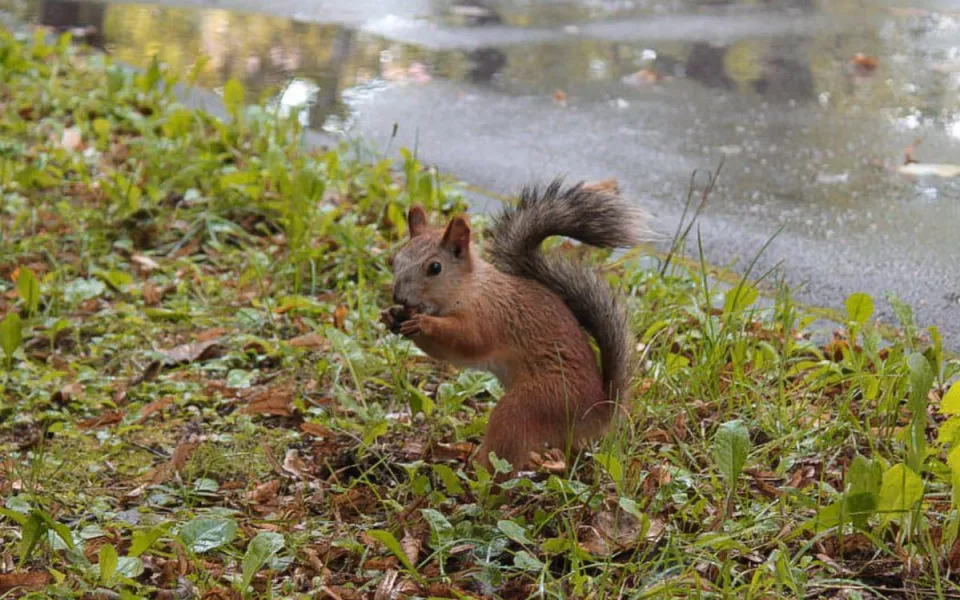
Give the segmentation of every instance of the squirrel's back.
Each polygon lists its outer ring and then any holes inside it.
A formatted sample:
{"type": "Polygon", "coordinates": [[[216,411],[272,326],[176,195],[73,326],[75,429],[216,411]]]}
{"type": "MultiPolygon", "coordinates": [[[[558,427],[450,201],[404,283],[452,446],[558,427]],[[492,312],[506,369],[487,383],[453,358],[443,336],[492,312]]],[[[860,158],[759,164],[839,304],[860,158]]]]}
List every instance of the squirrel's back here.
{"type": "Polygon", "coordinates": [[[584,329],[596,340],[600,353],[605,392],[611,400],[621,399],[628,387],[632,352],[626,311],[622,300],[596,271],[580,264],[544,254],[539,247],[546,238],[554,236],[568,237],[596,247],[631,247],[653,237],[644,212],[621,196],[615,184],[605,183],[590,185],[582,183],[567,187],[558,179],[545,188],[531,187],[524,188],[516,205],[506,208],[495,221],[490,233],[488,251],[490,262],[499,270],[508,274],[537,281],[561,299],[584,329]]]}

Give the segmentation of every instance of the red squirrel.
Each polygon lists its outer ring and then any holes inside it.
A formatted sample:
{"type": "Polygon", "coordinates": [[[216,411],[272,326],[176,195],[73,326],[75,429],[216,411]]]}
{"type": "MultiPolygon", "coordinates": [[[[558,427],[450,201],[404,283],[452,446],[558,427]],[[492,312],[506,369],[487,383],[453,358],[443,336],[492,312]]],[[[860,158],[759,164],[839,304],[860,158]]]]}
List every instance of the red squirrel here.
{"type": "Polygon", "coordinates": [[[410,339],[427,355],[459,366],[493,372],[506,390],[492,412],[476,461],[490,471],[489,452],[512,463],[514,473],[527,467],[531,452],[541,452],[545,446],[574,451],[606,432],[619,403],[626,400],[631,375],[632,345],[624,303],[595,270],[542,252],[539,245],[550,236],[565,236],[596,247],[627,248],[651,238],[645,212],[622,198],[615,181],[565,186],[558,179],[544,189],[524,187],[517,205],[508,207],[494,220],[489,236],[488,259],[483,260],[472,242],[467,216],[456,216],[442,229],[429,227],[426,211],[417,205],[408,210],[409,239],[392,259],[394,276],[393,305],[381,313],[381,321],[392,331],[410,339]],[[600,350],[601,369],[586,334],[594,338],[600,350]]]}

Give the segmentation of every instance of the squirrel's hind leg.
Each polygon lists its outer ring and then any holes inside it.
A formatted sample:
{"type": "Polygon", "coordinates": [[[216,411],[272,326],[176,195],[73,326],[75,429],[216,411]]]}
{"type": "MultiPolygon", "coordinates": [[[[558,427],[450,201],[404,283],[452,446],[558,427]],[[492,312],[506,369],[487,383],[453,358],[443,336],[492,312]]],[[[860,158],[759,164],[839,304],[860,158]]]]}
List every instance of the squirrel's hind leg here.
{"type": "Polygon", "coordinates": [[[575,427],[578,402],[570,396],[577,393],[573,390],[566,390],[562,382],[552,385],[542,381],[514,384],[494,408],[489,418],[484,440],[476,460],[490,472],[489,452],[494,452],[498,458],[509,461],[515,472],[527,469],[531,452],[542,452],[547,445],[566,451],[577,445],[572,433],[575,427]]]}

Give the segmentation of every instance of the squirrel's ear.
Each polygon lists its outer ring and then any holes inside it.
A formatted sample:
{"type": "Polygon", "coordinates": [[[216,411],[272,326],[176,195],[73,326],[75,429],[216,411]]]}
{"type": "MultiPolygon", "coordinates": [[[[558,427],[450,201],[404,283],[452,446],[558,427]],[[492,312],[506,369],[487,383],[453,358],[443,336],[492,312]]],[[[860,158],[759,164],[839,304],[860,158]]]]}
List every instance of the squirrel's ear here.
{"type": "Polygon", "coordinates": [[[452,251],[456,257],[460,257],[466,254],[469,247],[470,239],[470,227],[466,216],[458,216],[453,218],[445,229],[441,242],[442,246],[452,251]]]}
{"type": "Polygon", "coordinates": [[[412,238],[421,234],[428,229],[428,221],[426,213],[424,209],[421,205],[417,204],[412,206],[408,213],[407,220],[410,236],[412,238]]]}

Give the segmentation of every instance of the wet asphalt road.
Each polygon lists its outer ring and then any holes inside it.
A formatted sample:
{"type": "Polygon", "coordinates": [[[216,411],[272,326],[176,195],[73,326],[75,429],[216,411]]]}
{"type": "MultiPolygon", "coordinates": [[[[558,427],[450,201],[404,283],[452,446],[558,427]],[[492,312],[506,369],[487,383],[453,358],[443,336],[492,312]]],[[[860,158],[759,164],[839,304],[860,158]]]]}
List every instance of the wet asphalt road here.
{"type": "Polygon", "coordinates": [[[494,2],[483,8],[431,0],[319,2],[232,0],[202,1],[174,0],[160,4],[261,12],[337,26],[358,36],[343,52],[359,54],[367,39],[379,53],[381,76],[337,89],[345,108],[340,119],[313,122],[335,134],[364,137],[383,147],[416,146],[420,157],[464,181],[498,194],[513,194],[522,184],[563,174],[572,179],[613,177],[656,216],[658,228],[671,233],[680,215],[690,174],[694,169],[712,169],[724,158],[724,172],[700,227],[709,262],[743,269],[772,235],[783,229],[758,261],[757,273],[780,264],[802,302],[841,309],[847,294],[863,290],[877,298],[881,320],[893,321],[885,293],[892,292],[913,306],[920,324],[939,326],[948,345],[960,348],[960,178],[910,177],[897,172],[906,148],[922,137],[912,156],[923,162],[960,164],[960,3],[947,1],[859,2],[762,2],[760,7],[728,2],[494,2]],[[875,68],[860,68],[850,60],[858,51],[876,59],[875,68]],[[385,76],[389,66],[406,68],[413,77],[385,76]],[[426,66],[414,72],[409,56],[426,66]],[[390,139],[395,123],[399,125],[397,141],[390,139]]]}

